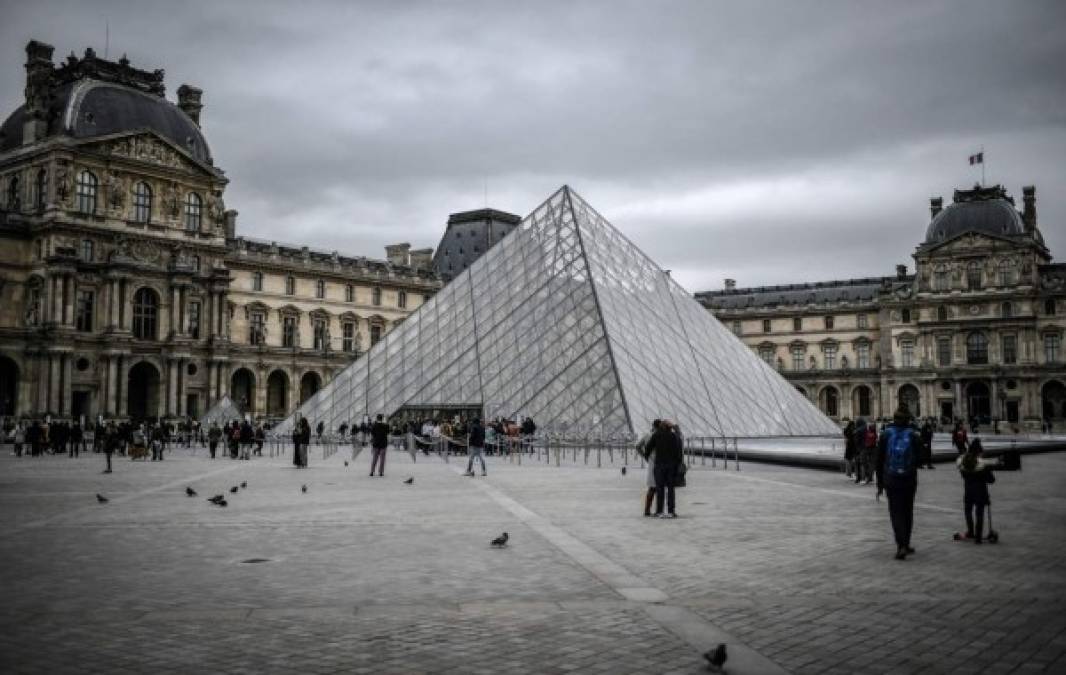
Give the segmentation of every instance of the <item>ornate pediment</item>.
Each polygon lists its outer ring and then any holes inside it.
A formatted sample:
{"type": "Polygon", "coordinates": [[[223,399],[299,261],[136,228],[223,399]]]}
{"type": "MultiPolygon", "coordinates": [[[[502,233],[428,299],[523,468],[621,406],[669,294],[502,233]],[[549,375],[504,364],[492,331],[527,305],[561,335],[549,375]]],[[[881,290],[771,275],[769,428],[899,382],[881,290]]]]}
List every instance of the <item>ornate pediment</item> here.
{"type": "Polygon", "coordinates": [[[168,168],[205,173],[204,167],[181,151],[172,143],[153,132],[145,132],[113,137],[87,146],[92,150],[106,156],[137,161],[168,168]]]}

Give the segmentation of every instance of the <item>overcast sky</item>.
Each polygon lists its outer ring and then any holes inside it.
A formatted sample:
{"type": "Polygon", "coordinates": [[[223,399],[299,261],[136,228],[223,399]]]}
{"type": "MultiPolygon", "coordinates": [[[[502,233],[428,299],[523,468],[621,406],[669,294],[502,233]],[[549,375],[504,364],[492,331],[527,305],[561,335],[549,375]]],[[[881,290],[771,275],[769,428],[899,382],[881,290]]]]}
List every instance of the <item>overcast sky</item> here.
{"type": "Polygon", "coordinates": [[[136,68],[165,68],[168,98],[185,82],[204,89],[202,123],[217,164],[228,173],[227,206],[238,210],[240,234],[381,258],[386,242],[435,247],[450,212],[480,208],[487,205],[523,216],[563,183],[569,184],[691,291],[718,289],[726,276],[745,286],[891,274],[896,263],[908,262],[929,221],[928,200],[980,179],[966,157],[984,145],[988,183],[1003,182],[1021,204],[1021,185],[1035,184],[1041,227],[1052,253],[1066,259],[1066,2],[530,2],[62,2],[0,0],[0,115],[23,102],[25,43],[34,38],[56,46],[56,60],[92,45],[102,57],[109,24],[111,60],[126,53],[136,68]]]}

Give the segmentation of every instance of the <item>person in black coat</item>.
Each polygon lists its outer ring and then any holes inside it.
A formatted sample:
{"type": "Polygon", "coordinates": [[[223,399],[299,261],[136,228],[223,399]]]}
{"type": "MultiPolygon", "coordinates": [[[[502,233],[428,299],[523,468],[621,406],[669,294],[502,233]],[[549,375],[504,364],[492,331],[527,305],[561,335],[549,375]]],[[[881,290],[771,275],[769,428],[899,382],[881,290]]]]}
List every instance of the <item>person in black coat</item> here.
{"type": "Polygon", "coordinates": [[[917,469],[921,454],[921,441],[918,433],[911,425],[911,414],[905,406],[900,405],[894,414],[892,424],[886,427],[879,440],[876,468],[878,495],[883,491],[887,494],[890,518],[897,546],[896,559],[903,560],[915,551],[911,544],[914,501],[918,484],[917,469]]]}
{"type": "Polygon", "coordinates": [[[384,421],[383,414],[378,414],[370,432],[371,437],[372,461],[370,472],[370,476],[374,475],[375,467],[378,467],[378,473],[379,477],[383,476],[384,469],[389,437],[389,427],[384,421]],[[380,467],[377,466],[380,459],[380,467]]]}
{"type": "Polygon", "coordinates": [[[654,469],[656,488],[656,516],[663,518],[677,518],[675,491],[677,476],[682,459],[682,450],[680,441],[668,422],[660,420],[645,447],[647,453],[655,452],[655,462],[654,469]],[[664,501],[665,496],[667,513],[663,513],[664,501]]]}
{"type": "Polygon", "coordinates": [[[974,540],[976,544],[982,544],[984,515],[985,508],[990,504],[988,485],[994,483],[995,479],[991,466],[982,459],[983,449],[980,439],[974,439],[965,454],[957,458],[957,464],[964,483],[964,512],[967,528],[965,538],[974,540]]]}
{"type": "Polygon", "coordinates": [[[920,432],[922,447],[921,465],[928,469],[934,469],[932,462],[932,445],[934,432],[932,423],[927,419],[923,425],[920,432]]]}

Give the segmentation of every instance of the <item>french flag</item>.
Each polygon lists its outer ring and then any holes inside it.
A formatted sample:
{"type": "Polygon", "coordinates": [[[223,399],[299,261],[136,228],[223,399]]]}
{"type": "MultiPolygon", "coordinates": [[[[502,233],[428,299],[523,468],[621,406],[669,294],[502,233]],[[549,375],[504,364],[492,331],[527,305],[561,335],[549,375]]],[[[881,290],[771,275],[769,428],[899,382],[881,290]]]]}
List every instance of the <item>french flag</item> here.
{"type": "Polygon", "coordinates": [[[974,154],[969,156],[969,165],[983,164],[983,152],[978,152],[980,153],[974,154]]]}

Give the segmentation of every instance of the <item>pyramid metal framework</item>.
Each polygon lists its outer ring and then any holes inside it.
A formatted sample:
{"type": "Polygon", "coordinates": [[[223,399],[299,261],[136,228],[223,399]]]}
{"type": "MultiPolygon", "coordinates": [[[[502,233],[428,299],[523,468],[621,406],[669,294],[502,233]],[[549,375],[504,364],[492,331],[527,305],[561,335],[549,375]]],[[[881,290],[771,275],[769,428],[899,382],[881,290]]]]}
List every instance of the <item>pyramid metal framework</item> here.
{"type": "Polygon", "coordinates": [[[217,423],[221,426],[228,424],[234,420],[244,420],[243,414],[237,404],[233,402],[227,394],[216,402],[200,419],[201,427],[205,429],[209,427],[212,422],[217,423]]]}
{"type": "Polygon", "coordinates": [[[331,429],[379,412],[388,416],[405,407],[481,408],[486,419],[532,416],[540,429],[565,434],[642,434],[656,417],[677,421],[687,435],[742,437],[839,435],[839,427],[740,341],[651,260],[566,185],[528,215],[519,226],[299,408],[294,415],[277,426],[278,433],[288,433],[298,415],[331,429]]]}

